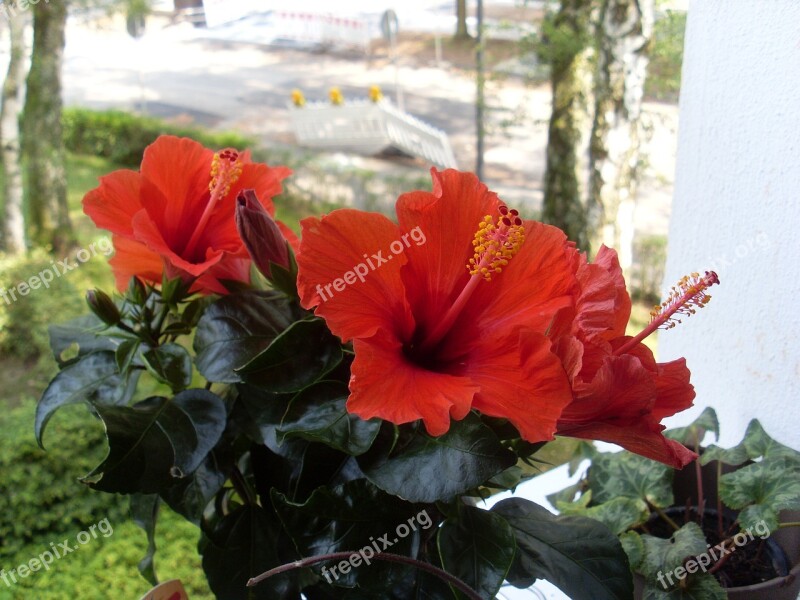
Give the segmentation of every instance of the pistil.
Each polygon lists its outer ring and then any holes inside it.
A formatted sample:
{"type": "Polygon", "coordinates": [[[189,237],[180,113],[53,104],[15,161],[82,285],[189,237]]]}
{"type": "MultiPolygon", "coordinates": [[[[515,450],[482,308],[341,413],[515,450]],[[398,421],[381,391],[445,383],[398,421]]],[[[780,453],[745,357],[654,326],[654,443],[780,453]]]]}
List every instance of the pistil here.
{"type": "Polygon", "coordinates": [[[214,155],[211,168],[211,180],[209,185],[210,197],[203,213],[184,251],[184,256],[191,256],[211,216],[219,201],[228,195],[232,186],[238,179],[242,171],[242,165],[238,152],[233,149],[226,149],[214,155]]]}
{"type": "Polygon", "coordinates": [[[474,254],[465,267],[472,275],[453,304],[420,345],[419,350],[424,352],[433,348],[440,342],[451,328],[467,304],[482,280],[491,281],[493,276],[500,273],[510,260],[519,250],[525,239],[523,222],[516,210],[509,210],[504,204],[499,207],[500,214],[496,221],[488,214],[481,222],[473,240],[474,254]]]}
{"type": "Polygon", "coordinates": [[[651,313],[651,320],[649,324],[644,330],[614,351],[614,355],[620,355],[629,351],[659,328],[670,329],[682,322],[676,315],[681,315],[687,317],[695,314],[697,310],[707,305],[712,297],[705,292],[708,288],[719,283],[719,279],[715,271],[706,271],[703,277],[698,272],[684,277],[672,288],[668,297],[661,305],[655,306],[651,313]]]}

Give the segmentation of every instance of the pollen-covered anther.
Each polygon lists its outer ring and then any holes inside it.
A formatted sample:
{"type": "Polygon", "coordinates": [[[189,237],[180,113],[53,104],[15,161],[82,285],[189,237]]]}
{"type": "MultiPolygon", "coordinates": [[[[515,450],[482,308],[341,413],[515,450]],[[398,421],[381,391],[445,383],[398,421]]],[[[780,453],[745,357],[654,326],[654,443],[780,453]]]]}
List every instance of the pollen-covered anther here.
{"type": "Polygon", "coordinates": [[[215,154],[212,160],[211,171],[211,180],[209,184],[209,192],[217,197],[224,197],[229,193],[232,185],[237,181],[241,174],[242,170],[242,164],[239,153],[234,149],[228,148],[215,154]]]}
{"type": "Polygon", "coordinates": [[[523,222],[517,211],[513,209],[509,210],[504,204],[498,208],[499,215],[496,219],[487,214],[481,221],[473,241],[474,255],[466,266],[471,275],[480,275],[490,282],[494,274],[500,273],[517,252],[524,242],[525,234],[523,222]]]}
{"type": "Polygon", "coordinates": [[[696,313],[698,309],[706,306],[712,297],[705,292],[713,285],[719,284],[719,279],[715,271],[706,271],[703,276],[696,272],[682,278],[676,285],[672,287],[666,300],[660,305],[655,306],[651,312],[651,323],[662,321],[657,327],[669,330],[682,322],[680,316],[690,316],[696,313]]]}

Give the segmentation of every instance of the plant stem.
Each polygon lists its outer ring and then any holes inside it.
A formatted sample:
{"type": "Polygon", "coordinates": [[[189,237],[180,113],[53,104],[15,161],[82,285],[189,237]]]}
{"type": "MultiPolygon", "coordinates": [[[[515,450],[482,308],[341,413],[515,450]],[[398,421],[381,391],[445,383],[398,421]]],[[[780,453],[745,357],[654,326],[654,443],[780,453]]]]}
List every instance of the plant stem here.
{"type": "Polygon", "coordinates": [[[664,511],[657,506],[647,502],[651,509],[653,510],[666,522],[677,532],[680,528],[664,511]]]}
{"type": "MultiPolygon", "coordinates": [[[[704,515],[705,503],[702,478],[702,469],[699,458],[694,460],[697,483],[698,505],[698,521],[702,529],[704,515]]],[[[695,439],[695,450],[696,454],[700,455],[699,439],[695,439]]]]}
{"type": "Polygon", "coordinates": [[[779,524],[777,528],[786,528],[791,527],[800,526],[800,521],[796,521],[792,522],[784,522],[779,524]]]}
{"type": "Polygon", "coordinates": [[[717,475],[716,479],[717,491],[717,512],[718,526],[719,536],[723,537],[724,533],[723,516],[723,510],[721,496],[719,492],[719,482],[722,475],[722,462],[717,460],[717,475]]]}
{"type": "MultiPolygon", "coordinates": [[[[373,559],[410,565],[433,574],[456,588],[472,600],[482,600],[480,595],[458,578],[431,564],[404,556],[382,552],[375,555],[373,559]]],[[[355,552],[348,551],[332,553],[311,557],[285,564],[267,571],[249,580],[246,586],[251,587],[274,575],[328,561],[349,559],[352,555],[359,555],[355,552]]]]}

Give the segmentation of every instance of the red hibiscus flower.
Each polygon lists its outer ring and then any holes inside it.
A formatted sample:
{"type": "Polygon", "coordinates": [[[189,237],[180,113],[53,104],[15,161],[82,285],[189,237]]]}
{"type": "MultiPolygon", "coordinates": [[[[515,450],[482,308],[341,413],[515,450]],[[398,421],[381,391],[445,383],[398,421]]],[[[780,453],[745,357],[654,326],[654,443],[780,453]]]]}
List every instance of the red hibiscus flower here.
{"type": "Polygon", "coordinates": [[[667,325],[675,312],[692,313],[707,302],[706,287],[717,282],[715,274],[685,280],[683,288],[654,317],[654,322],[635,339],[625,336],[631,305],[616,253],[603,246],[593,264],[581,263],[577,274],[581,289],[575,306],[560,311],[551,331],[555,349],[561,358],[572,385],[575,400],[565,408],[558,422],[558,435],[614,442],[635,453],[681,468],[696,458],[695,454],[676,441],[663,437],[661,420],[691,406],[695,394],[684,359],[657,364],[652,353],[640,340],[660,326],[667,325]]]}
{"type": "Polygon", "coordinates": [[[99,226],[112,232],[116,252],[110,262],[114,271],[118,288],[123,289],[133,275],[160,284],[164,270],[171,277],[179,275],[186,281],[193,281],[193,290],[203,293],[226,293],[222,280],[249,281],[250,258],[237,231],[234,217],[236,196],[244,189],[252,189],[266,210],[274,216],[274,207],[271,198],[281,192],[280,181],[291,173],[287,168],[251,163],[249,151],[241,154],[230,149],[215,153],[192,140],[162,135],[145,150],[140,171],[120,170],[99,179],[101,185],[84,196],[84,212],[99,226]]]}
{"type": "Polygon", "coordinates": [[[558,228],[531,221],[522,221],[514,210],[510,210],[471,173],[433,170],[433,193],[415,192],[402,195],[396,205],[398,225],[382,215],[347,209],[337,210],[322,218],[304,218],[298,262],[298,288],[303,306],[325,318],[331,330],[345,341],[353,340],[355,358],[352,366],[348,410],[364,418],[378,417],[399,424],[422,419],[431,436],[447,432],[451,419],[462,419],[472,409],[511,421],[527,441],[551,440],[563,408],[573,399],[568,379],[545,334],[558,310],[572,305],[579,286],[574,276],[579,255],[558,228]]]}

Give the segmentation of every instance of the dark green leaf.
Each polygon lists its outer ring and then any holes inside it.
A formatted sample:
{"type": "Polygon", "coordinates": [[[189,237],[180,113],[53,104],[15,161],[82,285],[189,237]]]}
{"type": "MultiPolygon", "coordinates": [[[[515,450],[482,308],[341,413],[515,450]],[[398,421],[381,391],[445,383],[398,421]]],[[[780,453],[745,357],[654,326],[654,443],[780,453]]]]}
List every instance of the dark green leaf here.
{"type": "MultiPolygon", "coordinates": [[[[290,501],[281,493],[273,490],[272,499],[275,509],[301,556],[313,556],[335,552],[365,550],[362,566],[347,573],[335,572],[328,576],[332,583],[352,588],[358,582],[359,587],[369,589],[384,589],[404,576],[405,568],[386,562],[371,562],[370,550],[386,551],[410,556],[414,540],[418,543],[420,533],[436,526],[427,512],[386,494],[362,478],[333,488],[322,487],[316,490],[306,502],[298,504],[290,501]]],[[[327,571],[332,570],[333,564],[327,564],[327,571]]]]}
{"type": "Polygon", "coordinates": [[[238,508],[223,518],[206,537],[202,546],[203,566],[210,587],[216,598],[227,600],[270,600],[300,598],[298,580],[309,577],[301,572],[295,571],[270,578],[252,588],[246,587],[248,580],[287,561],[278,554],[280,530],[280,524],[271,512],[260,507],[246,505],[238,508]]]}
{"type": "Polygon", "coordinates": [[[691,448],[700,443],[705,433],[709,431],[713,432],[716,440],[718,440],[720,429],[719,422],[716,413],[713,408],[707,407],[690,425],[683,427],[676,428],[665,431],[664,435],[669,438],[673,439],[691,448]]]}
{"type": "Polygon", "coordinates": [[[116,348],[115,357],[118,369],[120,373],[125,373],[133,364],[141,343],[139,340],[125,340],[116,348]]]}
{"type": "Polygon", "coordinates": [[[174,394],[185,389],[191,384],[192,374],[192,364],[191,357],[184,347],[173,343],[169,343],[146,351],[142,355],[147,370],[159,381],[169,385],[174,394]]]}
{"type": "Polygon", "coordinates": [[[738,469],[721,477],[719,483],[720,496],[725,505],[736,510],[742,510],[738,517],[742,529],[757,529],[764,521],[768,530],[775,531],[778,525],[778,515],[781,510],[800,510],[800,464],[784,457],[777,457],[763,460],[738,469]]]}
{"type": "Polygon", "coordinates": [[[234,370],[243,366],[268,347],[275,338],[295,321],[297,316],[290,301],[282,294],[275,292],[249,291],[226,296],[207,308],[198,324],[194,342],[197,368],[207,380],[222,383],[235,383],[242,380],[234,370]]]}
{"type": "Polygon", "coordinates": [[[278,430],[278,441],[282,442],[286,437],[298,437],[323,443],[351,455],[363,454],[369,449],[378,433],[382,423],[377,419],[366,421],[355,415],[348,413],[345,406],[349,391],[345,383],[322,381],[309,387],[297,394],[291,402],[278,430]]]}
{"type": "Polygon", "coordinates": [[[588,476],[589,486],[593,493],[594,502],[603,503],[618,497],[632,498],[643,503],[647,502],[659,508],[671,506],[673,502],[672,482],[674,470],[661,463],[627,452],[597,454],[593,460],[588,476]]]}
{"type": "Polygon", "coordinates": [[[342,359],[342,354],[339,340],[330,333],[324,321],[320,319],[297,321],[273,340],[267,349],[236,371],[244,381],[275,393],[297,392],[321,378],[337,366],[342,359]]]}
{"type": "Polygon", "coordinates": [[[207,505],[222,488],[229,475],[232,462],[229,457],[215,449],[209,453],[195,471],[188,476],[179,480],[161,493],[162,498],[173,510],[199,526],[204,511],[207,505]]]}
{"type": "Polygon", "coordinates": [[[64,406],[90,400],[103,404],[123,403],[127,401],[127,389],[126,382],[119,372],[116,363],[114,352],[105,351],[87,355],[78,361],[67,366],[52,380],[41,397],[37,406],[35,422],[35,435],[38,443],[42,447],[42,435],[49,420],[58,409],[64,406]]]}
{"type": "MultiPolygon", "coordinates": [[[[515,538],[510,526],[501,515],[474,507],[459,506],[458,519],[447,519],[438,532],[438,547],[444,569],[460,579],[486,599],[494,599],[504,580],[514,558],[515,538]]],[[[459,591],[456,598],[465,598],[459,591]]]]}
{"type": "Polygon", "coordinates": [[[114,351],[119,343],[113,339],[99,334],[109,328],[93,314],[89,314],[74,319],[64,324],[49,326],[50,345],[56,361],[62,366],[75,358],[65,356],[67,352],[73,345],[77,345],[76,356],[81,357],[95,352],[106,351],[114,351]]]}
{"type": "Polygon", "coordinates": [[[84,482],[99,490],[121,493],[155,493],[174,483],[174,479],[184,477],[193,472],[217,443],[226,425],[226,410],[222,399],[208,391],[195,389],[182,392],[170,400],[160,397],[152,397],[131,407],[94,406],[104,423],[109,443],[109,452],[103,462],[84,478],[84,482]]]}
{"type": "Polygon", "coordinates": [[[158,496],[154,494],[150,495],[132,494],[130,498],[131,517],[135,524],[145,531],[148,543],[146,555],[141,560],[138,565],[138,569],[141,574],[151,585],[155,586],[159,583],[155,568],[154,561],[156,550],[155,531],[160,502],[158,496]]]}
{"type": "Polygon", "coordinates": [[[513,498],[499,502],[491,511],[504,517],[513,530],[517,545],[517,556],[508,577],[509,581],[517,587],[529,587],[537,577],[546,579],[558,587],[574,600],[629,600],[633,593],[633,582],[627,557],[617,537],[604,526],[595,520],[574,516],[556,516],[545,509],[529,501],[519,498],[513,498]]]}
{"type": "Polygon", "coordinates": [[[417,429],[401,447],[396,448],[391,455],[374,447],[372,451],[359,457],[359,464],[370,481],[385,491],[413,502],[433,502],[450,499],[480,485],[514,464],[517,456],[502,445],[495,434],[474,414],[469,414],[464,420],[453,422],[448,433],[438,437],[432,437],[417,429]]]}

